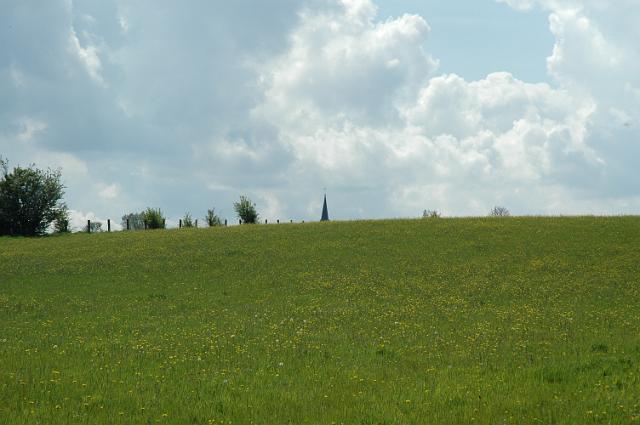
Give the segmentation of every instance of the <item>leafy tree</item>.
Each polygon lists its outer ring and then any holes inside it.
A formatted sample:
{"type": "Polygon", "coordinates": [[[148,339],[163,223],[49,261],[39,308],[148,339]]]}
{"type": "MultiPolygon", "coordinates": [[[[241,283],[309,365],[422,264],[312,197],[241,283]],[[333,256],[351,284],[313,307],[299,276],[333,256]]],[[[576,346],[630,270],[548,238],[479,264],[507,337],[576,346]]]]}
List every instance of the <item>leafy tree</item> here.
{"type": "Polygon", "coordinates": [[[122,228],[126,230],[127,228],[127,219],[129,222],[129,230],[145,230],[144,217],[144,212],[140,213],[131,213],[123,215],[121,221],[122,228]]]}
{"type": "Polygon", "coordinates": [[[41,170],[32,165],[26,168],[16,167],[10,172],[7,161],[0,157],[0,235],[29,236],[43,235],[54,221],[60,217],[60,211],[67,208],[62,201],[64,193],[64,187],[61,181],[61,170],[41,170]]]}
{"type": "Polygon", "coordinates": [[[190,213],[188,212],[187,212],[182,220],[182,226],[186,228],[190,228],[194,227],[194,221],[190,213]]]}
{"type": "Polygon", "coordinates": [[[162,213],[160,209],[147,208],[144,212],[141,213],[143,219],[143,223],[145,223],[147,229],[165,229],[165,218],[162,213]]]}
{"type": "Polygon", "coordinates": [[[259,215],[256,210],[256,204],[252,203],[250,199],[244,196],[241,196],[239,201],[234,203],[234,209],[240,219],[246,224],[253,224],[257,223],[259,215]]]}
{"type": "Polygon", "coordinates": [[[222,221],[220,217],[215,213],[215,208],[213,208],[208,210],[206,215],[205,218],[205,222],[211,227],[220,226],[222,225],[222,221]]]}
{"type": "Polygon", "coordinates": [[[423,218],[439,218],[441,217],[441,213],[440,213],[436,210],[424,210],[423,214],[423,218]]]}
{"type": "Polygon", "coordinates": [[[499,206],[495,206],[489,213],[490,218],[491,217],[509,217],[510,213],[508,209],[504,207],[499,206]]]}
{"type": "Polygon", "coordinates": [[[60,205],[62,206],[58,209],[58,213],[53,223],[54,227],[54,232],[59,234],[64,233],[71,233],[70,222],[70,218],[68,209],[65,203],[60,205]]]}
{"type": "MultiPolygon", "coordinates": [[[[102,227],[103,223],[98,221],[91,221],[90,226],[90,233],[99,233],[103,231],[102,227]]],[[[83,228],[82,232],[88,232],[88,228],[86,224],[83,228]]]]}

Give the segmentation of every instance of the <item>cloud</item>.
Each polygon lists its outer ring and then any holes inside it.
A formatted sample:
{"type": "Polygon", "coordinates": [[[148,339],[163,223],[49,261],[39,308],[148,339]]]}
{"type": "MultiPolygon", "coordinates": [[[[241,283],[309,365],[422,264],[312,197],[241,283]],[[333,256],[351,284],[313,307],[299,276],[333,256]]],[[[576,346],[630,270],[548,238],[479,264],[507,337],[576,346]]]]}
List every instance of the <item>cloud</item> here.
{"type": "Polygon", "coordinates": [[[288,128],[300,122],[348,119],[359,124],[368,125],[374,122],[392,122],[397,119],[397,104],[413,94],[436,68],[437,64],[422,48],[430,29],[425,20],[417,15],[405,15],[399,18],[382,22],[375,22],[375,9],[370,1],[343,1],[343,7],[321,12],[306,12],[302,14],[299,24],[290,36],[291,44],[286,53],[262,65],[262,79],[265,89],[265,101],[257,111],[260,116],[276,115],[280,118],[286,115],[288,128]]]}
{"type": "MultiPolygon", "coordinates": [[[[594,103],[595,111],[589,119],[585,143],[601,157],[607,165],[601,178],[590,177],[595,197],[611,195],[637,197],[639,191],[634,183],[639,177],[634,159],[640,154],[640,147],[637,142],[640,135],[640,98],[637,94],[640,86],[640,54],[635,46],[635,41],[640,38],[640,31],[635,18],[640,12],[640,3],[626,0],[614,3],[589,0],[579,2],[568,0],[539,0],[534,3],[549,12],[550,29],[556,40],[554,48],[547,61],[548,71],[555,81],[575,98],[594,103]]],[[[517,7],[522,3],[514,0],[509,3],[517,7]]]]}
{"type": "Polygon", "coordinates": [[[27,117],[22,119],[20,123],[21,131],[16,137],[17,141],[26,142],[31,141],[37,134],[42,132],[46,130],[47,124],[43,122],[27,117]]]}
{"type": "Polygon", "coordinates": [[[499,3],[504,3],[515,9],[522,11],[528,11],[532,9],[536,4],[538,0],[495,0],[499,3]]]}
{"type": "Polygon", "coordinates": [[[319,219],[323,188],[328,187],[330,212],[337,218],[416,216],[425,208],[441,210],[448,214],[484,214],[495,204],[504,204],[516,213],[634,212],[640,207],[635,160],[640,153],[637,142],[640,130],[640,55],[632,42],[640,38],[634,19],[640,7],[628,0],[612,5],[600,1],[508,0],[507,5],[525,11],[535,7],[548,11],[555,45],[548,58],[549,84],[530,84],[501,69],[474,82],[454,74],[438,75],[438,60],[428,52],[429,17],[407,14],[381,21],[372,0],[197,1],[186,7],[167,1],[59,0],[35,7],[28,2],[13,2],[0,17],[0,36],[6,41],[0,49],[0,90],[7,101],[0,103],[0,151],[14,163],[62,166],[70,206],[78,211],[96,211],[100,217],[115,217],[150,206],[161,207],[173,219],[189,211],[198,216],[213,206],[230,220],[233,216],[232,203],[241,193],[251,196],[266,219],[319,219]]]}
{"type": "Polygon", "coordinates": [[[69,42],[72,53],[76,55],[79,60],[86,69],[91,78],[100,84],[104,84],[105,83],[101,75],[102,65],[97,46],[89,44],[85,47],[81,46],[80,42],[75,31],[72,27],[69,36],[69,42]]]}
{"type": "Polygon", "coordinates": [[[355,13],[346,2],[344,8],[321,14],[303,15],[287,52],[267,64],[262,79],[266,85],[264,103],[254,110],[254,117],[261,117],[277,130],[279,139],[294,156],[290,172],[294,180],[309,186],[323,185],[355,193],[361,205],[348,209],[348,216],[405,215],[414,208],[438,208],[454,214],[482,214],[494,203],[502,202],[513,206],[519,212],[556,213],[569,211],[570,202],[558,209],[557,194],[572,191],[576,200],[585,198],[593,178],[600,179],[608,164],[588,142],[591,121],[597,108],[590,95],[544,84],[527,84],[504,72],[491,74],[484,80],[468,82],[455,75],[429,77],[438,67],[422,47],[430,28],[422,18],[408,15],[384,22],[375,22],[373,9],[364,9],[367,13],[355,13]],[[373,211],[377,203],[385,206],[381,212],[373,211]],[[403,58],[391,67],[387,66],[394,58],[403,58]]]}
{"type": "MultiPolygon", "coordinates": [[[[108,231],[108,218],[101,218],[93,212],[85,212],[74,210],[69,210],[70,226],[70,230],[73,232],[79,232],[85,230],[89,219],[93,225],[93,223],[100,223],[101,225],[100,229],[104,232],[108,231]]],[[[118,231],[123,230],[120,220],[111,219],[111,231],[118,231]]]]}
{"type": "MultiPolygon", "coordinates": [[[[89,174],[78,181],[68,169],[62,171],[68,186],[67,196],[70,204],[85,210],[102,210],[111,215],[150,206],[163,206],[174,213],[203,198],[203,193],[189,193],[209,183],[199,180],[194,151],[211,141],[236,140],[236,134],[243,132],[250,110],[259,98],[251,62],[285,48],[288,29],[295,24],[298,1],[286,0],[256,4],[252,1],[238,1],[230,5],[220,2],[199,1],[186,8],[166,2],[59,1],[36,8],[27,3],[13,3],[0,18],[4,43],[0,57],[0,90],[7,101],[0,104],[0,150],[15,163],[30,163],[35,159],[65,153],[89,165],[89,174]],[[29,149],[17,146],[15,140],[35,134],[16,131],[24,118],[47,125],[46,132],[38,131],[29,149]],[[105,203],[99,185],[109,180],[122,189],[116,203],[105,203]]],[[[225,173],[225,180],[238,180],[225,173]]]]}
{"type": "Polygon", "coordinates": [[[106,185],[103,184],[99,185],[100,188],[98,193],[101,198],[108,200],[112,200],[116,199],[119,195],[120,191],[120,186],[117,184],[106,185]]]}

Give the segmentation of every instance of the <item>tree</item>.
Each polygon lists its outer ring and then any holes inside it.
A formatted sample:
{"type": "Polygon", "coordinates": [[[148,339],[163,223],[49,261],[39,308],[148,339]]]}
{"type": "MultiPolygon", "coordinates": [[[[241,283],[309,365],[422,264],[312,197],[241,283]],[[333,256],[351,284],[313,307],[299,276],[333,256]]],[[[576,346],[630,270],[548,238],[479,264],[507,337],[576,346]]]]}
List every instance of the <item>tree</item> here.
{"type": "Polygon", "coordinates": [[[144,212],[140,213],[131,213],[123,215],[121,223],[123,229],[127,229],[127,219],[129,223],[128,230],[145,230],[145,223],[144,212]]]}
{"type": "Polygon", "coordinates": [[[55,219],[53,224],[54,226],[54,233],[62,234],[63,233],[71,233],[70,222],[70,218],[68,209],[66,204],[62,204],[55,219]]]}
{"type": "Polygon", "coordinates": [[[423,218],[440,218],[441,216],[441,214],[436,210],[424,210],[423,214],[423,218]]]}
{"type": "Polygon", "coordinates": [[[194,221],[190,213],[188,212],[187,212],[182,220],[182,227],[186,228],[190,228],[194,227],[194,221]]]}
{"type": "Polygon", "coordinates": [[[148,208],[143,212],[141,214],[143,218],[144,225],[145,224],[147,229],[165,229],[165,218],[159,208],[157,209],[148,208]]]}
{"type": "Polygon", "coordinates": [[[67,209],[62,200],[64,193],[64,187],[61,181],[61,170],[41,170],[32,165],[26,168],[16,167],[10,172],[7,161],[0,157],[0,235],[27,236],[34,236],[43,235],[54,221],[60,217],[61,211],[67,209]]]}
{"type": "MultiPolygon", "coordinates": [[[[95,221],[91,221],[90,224],[90,233],[99,233],[103,231],[102,227],[103,223],[101,222],[95,221]]],[[[86,224],[83,228],[82,232],[88,232],[88,228],[86,224]]]]}
{"type": "Polygon", "coordinates": [[[508,209],[504,207],[499,206],[495,206],[489,213],[490,218],[491,217],[509,217],[510,213],[508,209]]]}
{"type": "Polygon", "coordinates": [[[214,208],[207,210],[207,214],[205,217],[205,221],[208,225],[210,227],[220,226],[222,225],[222,221],[220,217],[215,213],[215,208],[214,208]]]}
{"type": "Polygon", "coordinates": [[[243,223],[248,224],[253,224],[257,223],[259,215],[256,210],[256,205],[252,203],[250,199],[244,196],[241,196],[239,201],[234,203],[234,209],[237,214],[237,216],[241,219],[243,223]]]}

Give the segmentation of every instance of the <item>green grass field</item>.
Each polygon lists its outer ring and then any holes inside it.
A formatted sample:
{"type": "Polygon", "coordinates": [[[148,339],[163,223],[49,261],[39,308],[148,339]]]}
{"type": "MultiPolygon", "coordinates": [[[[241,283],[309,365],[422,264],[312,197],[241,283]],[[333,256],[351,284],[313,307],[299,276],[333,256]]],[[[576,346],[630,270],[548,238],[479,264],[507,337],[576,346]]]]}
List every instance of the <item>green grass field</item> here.
{"type": "Polygon", "coordinates": [[[62,236],[37,239],[0,239],[0,424],[150,423],[201,424],[640,424],[640,217],[589,218],[440,219],[280,225],[62,236]]]}

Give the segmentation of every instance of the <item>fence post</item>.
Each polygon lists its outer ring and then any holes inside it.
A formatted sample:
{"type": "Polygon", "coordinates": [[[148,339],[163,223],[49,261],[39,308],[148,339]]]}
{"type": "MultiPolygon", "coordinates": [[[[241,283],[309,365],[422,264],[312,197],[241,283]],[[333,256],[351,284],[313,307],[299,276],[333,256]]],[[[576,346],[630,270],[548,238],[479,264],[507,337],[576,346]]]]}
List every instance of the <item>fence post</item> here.
{"type": "Polygon", "coordinates": [[[91,220],[87,220],[87,231],[90,235],[91,231],[91,220]]]}
{"type": "Polygon", "coordinates": [[[266,218],[265,220],[265,224],[268,224],[268,222],[266,218]]]}
{"type": "Polygon", "coordinates": [[[166,229],[166,218],[163,218],[163,229],[166,229]]]}
{"type": "Polygon", "coordinates": [[[224,224],[226,228],[227,225],[227,219],[225,219],[224,224]]]}
{"type": "Polygon", "coordinates": [[[107,220],[108,232],[111,232],[111,220],[109,219],[107,220]]]}
{"type": "Polygon", "coordinates": [[[240,218],[239,220],[239,225],[243,224],[242,223],[242,221],[240,218]]]}
{"type": "Polygon", "coordinates": [[[129,230],[130,230],[130,222],[128,218],[126,220],[126,229],[129,230]]]}
{"type": "Polygon", "coordinates": [[[277,224],[280,224],[280,220],[278,218],[277,220],[277,224]]]}
{"type": "Polygon", "coordinates": [[[195,222],[195,228],[198,228],[198,219],[196,219],[195,222]]]}
{"type": "Polygon", "coordinates": [[[180,219],[179,222],[179,227],[181,230],[182,226],[182,219],[180,219]]]}

